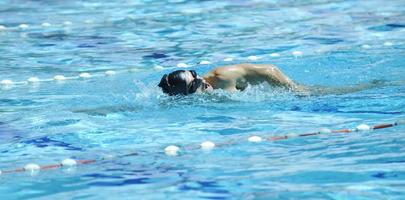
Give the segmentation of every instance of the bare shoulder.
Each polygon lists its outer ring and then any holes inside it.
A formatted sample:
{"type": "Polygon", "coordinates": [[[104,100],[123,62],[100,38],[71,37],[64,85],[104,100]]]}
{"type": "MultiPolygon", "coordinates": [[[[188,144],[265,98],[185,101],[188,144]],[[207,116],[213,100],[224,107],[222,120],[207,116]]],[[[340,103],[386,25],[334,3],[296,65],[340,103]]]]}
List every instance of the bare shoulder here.
{"type": "MultiPolygon", "coordinates": [[[[238,64],[229,66],[227,67],[235,68],[240,69],[238,70],[252,71],[263,70],[274,69],[278,69],[275,65],[269,64],[258,64],[245,63],[241,64],[238,64]]],[[[224,66],[226,67],[228,66],[224,66]]]]}
{"type": "Polygon", "coordinates": [[[218,67],[208,72],[206,76],[214,76],[219,78],[225,76],[230,76],[228,75],[236,73],[240,73],[245,69],[239,65],[226,65],[228,66],[224,66],[218,67]]]}
{"type": "Polygon", "coordinates": [[[204,79],[210,83],[214,88],[218,88],[225,89],[231,91],[235,91],[236,89],[237,84],[238,80],[243,79],[246,75],[246,71],[245,66],[247,65],[241,64],[237,65],[230,65],[218,67],[208,72],[204,77],[204,79]]]}
{"type": "Polygon", "coordinates": [[[268,70],[277,69],[277,67],[271,64],[257,64],[245,63],[241,63],[243,64],[230,65],[218,67],[212,70],[207,74],[218,76],[231,73],[243,74],[247,74],[251,73],[255,71],[261,71],[268,70]]]}

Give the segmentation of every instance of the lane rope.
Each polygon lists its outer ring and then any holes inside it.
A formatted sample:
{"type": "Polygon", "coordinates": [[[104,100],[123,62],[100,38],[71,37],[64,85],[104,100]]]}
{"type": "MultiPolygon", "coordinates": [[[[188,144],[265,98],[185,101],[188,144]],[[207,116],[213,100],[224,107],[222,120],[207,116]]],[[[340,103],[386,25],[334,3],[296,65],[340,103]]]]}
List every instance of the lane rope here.
{"type": "MultiPolygon", "coordinates": [[[[301,137],[306,137],[318,135],[323,134],[345,134],[355,132],[360,132],[376,130],[390,128],[396,126],[405,125],[405,119],[401,119],[393,123],[389,123],[379,124],[371,126],[364,124],[359,124],[356,128],[352,129],[347,128],[343,129],[332,130],[325,128],[323,128],[316,132],[305,133],[299,134],[289,134],[281,136],[263,137],[252,135],[247,138],[247,141],[254,143],[257,143],[267,141],[271,142],[276,141],[284,140],[301,137]]],[[[36,175],[39,171],[48,170],[53,170],[61,168],[71,168],[75,167],[79,165],[86,165],[95,163],[116,158],[122,158],[132,156],[136,156],[140,154],[136,153],[132,153],[115,156],[111,155],[105,156],[99,159],[84,159],[76,160],[69,158],[63,160],[59,163],[49,164],[40,166],[40,165],[33,163],[28,164],[23,167],[9,170],[0,170],[0,175],[5,174],[13,174],[17,173],[28,172],[32,175],[36,175]]],[[[179,147],[175,145],[169,145],[164,149],[164,153],[168,156],[179,156],[181,151],[187,150],[194,150],[201,149],[205,151],[209,151],[217,147],[225,146],[240,143],[240,140],[229,140],[231,141],[216,144],[211,141],[205,141],[198,145],[190,145],[183,147],[183,150],[179,147]]]]}

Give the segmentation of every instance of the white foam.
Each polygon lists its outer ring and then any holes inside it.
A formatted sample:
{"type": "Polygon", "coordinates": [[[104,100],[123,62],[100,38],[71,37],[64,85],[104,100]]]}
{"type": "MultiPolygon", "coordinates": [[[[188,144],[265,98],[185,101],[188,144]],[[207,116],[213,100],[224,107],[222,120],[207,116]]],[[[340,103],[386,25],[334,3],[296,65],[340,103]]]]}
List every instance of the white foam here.
{"type": "Polygon", "coordinates": [[[20,24],[18,27],[22,29],[30,28],[29,27],[29,25],[27,24],[20,24]]]}
{"type": "Polygon", "coordinates": [[[62,75],[57,75],[52,78],[56,81],[62,81],[66,80],[66,77],[62,75]]]}
{"type": "Polygon", "coordinates": [[[107,70],[106,72],[105,70],[105,75],[110,76],[112,76],[116,74],[116,72],[112,70],[107,70]]]}
{"type": "Polygon", "coordinates": [[[301,51],[294,51],[291,53],[295,56],[302,56],[303,54],[303,52],[301,51]]]}
{"type": "Polygon", "coordinates": [[[0,83],[2,85],[12,85],[13,83],[13,81],[12,80],[4,79],[6,80],[2,80],[0,83]]]}
{"type": "Polygon", "coordinates": [[[206,141],[200,144],[200,145],[203,150],[211,150],[215,147],[215,143],[214,143],[210,141],[206,141]]]}
{"type": "Polygon", "coordinates": [[[62,166],[71,167],[76,166],[77,164],[76,160],[68,158],[69,159],[65,159],[61,162],[62,166]]]}
{"type": "Polygon", "coordinates": [[[323,49],[322,49],[316,49],[315,52],[318,53],[323,53],[327,51],[323,49]]]}
{"type": "Polygon", "coordinates": [[[262,142],[263,139],[261,137],[257,136],[252,136],[248,138],[248,141],[251,142],[262,142]]]}
{"type": "Polygon", "coordinates": [[[7,29],[7,27],[3,25],[0,25],[0,31],[3,31],[7,29]]]}
{"type": "Polygon", "coordinates": [[[27,38],[28,37],[27,33],[20,33],[20,37],[23,38],[27,38]]]}
{"type": "Polygon", "coordinates": [[[135,68],[130,68],[129,71],[132,72],[138,72],[142,70],[138,68],[133,67],[135,68]]]}
{"type": "Polygon", "coordinates": [[[405,125],[405,119],[402,119],[397,121],[394,123],[397,125],[405,125]]]}
{"type": "Polygon", "coordinates": [[[260,58],[256,56],[249,56],[248,59],[254,61],[261,59],[260,58]]]}
{"type": "Polygon", "coordinates": [[[1,176],[2,172],[0,169],[0,174],[1,176]]]}
{"type": "Polygon", "coordinates": [[[271,53],[270,56],[273,57],[279,57],[281,55],[278,53],[271,53]]]}
{"type": "Polygon", "coordinates": [[[164,70],[164,67],[158,65],[153,68],[156,70],[164,70]]]}
{"type": "Polygon", "coordinates": [[[361,46],[361,48],[366,49],[370,49],[372,47],[370,45],[366,44],[365,44],[361,46]]]}
{"type": "Polygon", "coordinates": [[[26,80],[30,83],[36,83],[40,81],[40,79],[36,77],[31,77],[26,80]]]}
{"type": "Polygon", "coordinates": [[[50,27],[52,25],[49,23],[45,22],[40,25],[43,27],[50,27]]]}
{"type": "Polygon", "coordinates": [[[360,191],[364,192],[362,191],[367,191],[374,190],[375,188],[375,186],[367,185],[349,185],[351,186],[347,186],[346,189],[351,190],[360,191]]]}
{"type": "Polygon", "coordinates": [[[86,24],[90,24],[94,23],[94,21],[90,19],[88,19],[84,21],[86,24]]]}
{"type": "Polygon", "coordinates": [[[116,158],[115,157],[115,156],[111,154],[108,154],[104,156],[103,159],[108,160],[116,158]]]}
{"type": "Polygon", "coordinates": [[[230,58],[225,58],[223,61],[229,62],[235,60],[233,58],[229,57],[230,58]]]}
{"type": "Polygon", "coordinates": [[[171,146],[167,146],[164,150],[166,155],[170,156],[174,156],[178,155],[178,150],[179,152],[180,148],[174,145],[169,145],[171,146]]]}
{"type": "Polygon", "coordinates": [[[190,67],[189,66],[189,65],[185,63],[179,63],[178,62],[177,67],[184,68],[190,67]]]}
{"type": "Polygon", "coordinates": [[[381,38],[385,37],[386,34],[380,32],[378,33],[371,33],[371,35],[377,37],[381,38]]]}
{"type": "Polygon", "coordinates": [[[203,60],[205,61],[202,61],[198,64],[204,65],[208,65],[212,63],[209,61],[203,60]]]}
{"type": "Polygon", "coordinates": [[[386,41],[386,43],[385,41],[383,45],[386,46],[393,46],[393,43],[391,42],[386,41]]]}
{"type": "Polygon", "coordinates": [[[371,129],[371,127],[365,124],[361,124],[357,126],[356,129],[356,130],[361,131],[367,131],[371,129]]]}
{"type": "Polygon", "coordinates": [[[91,74],[84,72],[85,73],[80,73],[79,76],[81,78],[91,78],[91,74]]]}
{"type": "Polygon", "coordinates": [[[68,21],[66,21],[62,23],[66,26],[68,26],[72,25],[72,22],[68,21]]]}

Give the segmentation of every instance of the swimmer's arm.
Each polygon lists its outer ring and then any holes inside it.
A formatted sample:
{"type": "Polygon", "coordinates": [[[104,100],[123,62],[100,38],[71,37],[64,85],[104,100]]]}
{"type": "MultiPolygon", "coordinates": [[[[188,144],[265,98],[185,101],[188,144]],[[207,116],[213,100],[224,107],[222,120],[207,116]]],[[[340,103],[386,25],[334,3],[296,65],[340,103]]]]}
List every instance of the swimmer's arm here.
{"type": "Polygon", "coordinates": [[[226,66],[217,68],[209,72],[204,78],[216,89],[223,89],[229,91],[237,91],[238,88],[243,90],[247,85],[246,84],[256,85],[265,82],[272,86],[280,87],[284,87],[291,90],[301,92],[306,92],[306,88],[295,83],[282,73],[278,68],[273,65],[259,64],[236,64],[238,65],[226,66]]]}
{"type": "Polygon", "coordinates": [[[245,69],[246,73],[246,77],[256,77],[256,79],[265,81],[272,86],[285,87],[289,89],[297,89],[298,87],[299,86],[290,79],[275,66],[274,65],[260,64],[262,65],[256,64],[258,65],[252,64],[245,64],[241,66],[245,69]]]}

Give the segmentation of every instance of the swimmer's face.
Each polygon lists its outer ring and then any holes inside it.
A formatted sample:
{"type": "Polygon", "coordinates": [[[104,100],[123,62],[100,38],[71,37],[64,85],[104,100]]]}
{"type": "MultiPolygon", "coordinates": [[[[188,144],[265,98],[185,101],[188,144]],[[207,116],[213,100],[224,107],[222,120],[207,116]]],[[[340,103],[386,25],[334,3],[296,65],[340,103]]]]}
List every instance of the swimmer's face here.
{"type": "Polygon", "coordinates": [[[202,78],[198,76],[196,72],[193,70],[178,70],[169,74],[165,74],[162,78],[159,84],[159,87],[161,87],[164,93],[168,93],[170,95],[177,95],[179,94],[186,95],[194,93],[198,93],[206,91],[211,91],[213,90],[212,86],[208,83],[202,78]]]}

